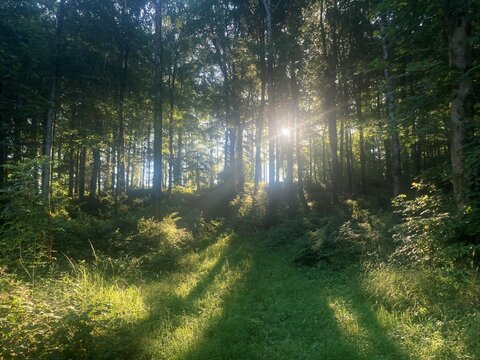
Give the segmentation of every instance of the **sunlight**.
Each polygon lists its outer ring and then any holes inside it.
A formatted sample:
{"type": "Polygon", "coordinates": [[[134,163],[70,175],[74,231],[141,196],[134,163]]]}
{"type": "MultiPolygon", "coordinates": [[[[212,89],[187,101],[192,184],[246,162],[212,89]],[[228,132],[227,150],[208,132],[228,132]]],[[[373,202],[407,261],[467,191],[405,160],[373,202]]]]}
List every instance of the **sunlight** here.
{"type": "Polygon", "coordinates": [[[349,302],[340,298],[334,298],[329,301],[328,306],[332,311],[337,324],[347,338],[355,339],[360,351],[361,348],[366,353],[371,352],[374,347],[371,338],[368,333],[368,329],[362,326],[361,325],[357,314],[355,314],[349,302]]]}
{"type": "Polygon", "coordinates": [[[286,137],[290,135],[290,131],[291,132],[289,128],[282,128],[281,130],[281,134],[286,137]]]}
{"type": "Polygon", "coordinates": [[[177,314],[168,309],[168,314],[160,328],[167,331],[161,330],[144,344],[144,348],[152,354],[161,354],[161,358],[178,359],[183,359],[196,350],[198,346],[208,338],[208,329],[221,318],[224,311],[224,303],[239,289],[239,285],[251,268],[252,259],[248,256],[230,265],[226,252],[232,240],[232,236],[228,235],[219,239],[219,241],[209,246],[202,254],[189,258],[183,262],[181,267],[185,269],[181,276],[171,278],[172,283],[168,283],[165,289],[171,292],[173,287],[177,295],[176,299],[184,298],[178,305],[183,311],[177,314]]]}

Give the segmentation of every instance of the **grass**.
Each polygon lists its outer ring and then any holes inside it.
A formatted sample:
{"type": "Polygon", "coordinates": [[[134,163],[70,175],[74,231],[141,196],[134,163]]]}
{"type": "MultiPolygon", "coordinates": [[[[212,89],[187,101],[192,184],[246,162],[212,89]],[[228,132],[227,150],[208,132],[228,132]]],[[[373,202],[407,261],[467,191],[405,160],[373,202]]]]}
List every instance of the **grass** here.
{"type": "Polygon", "coordinates": [[[137,345],[131,352],[132,357],[139,359],[409,359],[475,359],[480,355],[474,333],[470,333],[470,341],[454,336],[478,330],[478,316],[468,320],[472,313],[451,319],[446,324],[437,321],[427,308],[423,317],[415,315],[417,301],[428,296],[410,293],[413,303],[400,306],[401,300],[396,298],[410,279],[405,273],[396,273],[399,278],[385,277],[377,270],[363,273],[356,266],[333,272],[327,269],[300,268],[294,265],[286,254],[260,245],[258,238],[244,238],[229,233],[200,254],[191,254],[182,261],[182,270],[142,287],[142,296],[149,309],[148,314],[132,331],[137,345]],[[399,307],[387,308],[386,303],[390,300],[399,307]],[[475,324],[477,330],[464,326],[475,324]]]}
{"type": "Polygon", "coordinates": [[[476,278],[464,273],[452,273],[445,270],[412,269],[387,265],[363,268],[359,265],[302,267],[296,265],[288,248],[275,246],[265,240],[266,231],[244,236],[229,230],[215,235],[205,246],[187,251],[179,258],[174,271],[151,271],[146,274],[134,270],[114,275],[102,261],[92,266],[77,262],[69,274],[44,279],[31,286],[9,275],[1,278],[0,285],[0,336],[1,358],[172,359],[475,359],[480,358],[480,315],[480,286],[476,278]]]}

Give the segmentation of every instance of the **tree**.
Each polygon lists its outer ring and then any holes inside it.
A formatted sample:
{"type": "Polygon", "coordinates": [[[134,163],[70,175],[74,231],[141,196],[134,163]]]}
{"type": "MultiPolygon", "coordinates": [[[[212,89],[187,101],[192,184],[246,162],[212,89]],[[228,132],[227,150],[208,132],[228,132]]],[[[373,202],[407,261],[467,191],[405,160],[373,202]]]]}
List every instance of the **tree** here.
{"type": "Polygon", "coordinates": [[[154,108],[154,119],[153,123],[154,131],[154,144],[153,148],[154,156],[154,166],[153,187],[155,202],[158,209],[160,208],[160,201],[162,188],[163,170],[163,159],[162,155],[163,147],[163,123],[162,112],[163,108],[162,104],[163,70],[163,63],[162,58],[163,54],[162,25],[162,0],[155,0],[155,18],[154,16],[155,31],[154,48],[155,46],[154,57],[154,96],[153,100],[154,108]]]}
{"type": "Polygon", "coordinates": [[[450,65],[454,72],[453,86],[453,90],[450,108],[451,134],[451,155],[452,179],[455,201],[459,210],[463,211],[467,203],[468,191],[467,169],[465,167],[465,157],[466,147],[471,144],[474,133],[473,117],[474,113],[473,92],[473,84],[470,72],[472,65],[473,54],[469,41],[471,26],[469,19],[469,2],[462,0],[445,0],[446,32],[448,39],[450,65]]]}
{"type": "Polygon", "coordinates": [[[50,200],[51,184],[51,167],[52,155],[53,139],[54,121],[57,104],[58,90],[58,85],[60,77],[60,60],[61,38],[62,34],[66,0],[61,0],[57,11],[56,22],[54,57],[54,63],[53,68],[52,81],[47,114],[45,131],[44,154],[46,157],[45,163],[43,167],[42,182],[42,192],[48,204],[50,200]]]}

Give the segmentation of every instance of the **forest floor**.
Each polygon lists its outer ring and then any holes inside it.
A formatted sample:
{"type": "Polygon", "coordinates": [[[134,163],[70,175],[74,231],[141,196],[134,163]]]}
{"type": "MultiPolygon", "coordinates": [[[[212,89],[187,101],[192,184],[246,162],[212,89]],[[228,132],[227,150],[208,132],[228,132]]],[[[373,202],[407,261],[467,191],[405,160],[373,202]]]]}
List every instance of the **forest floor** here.
{"type": "MultiPolygon", "coordinates": [[[[477,274],[452,268],[411,267],[372,259],[368,262],[360,262],[348,256],[305,266],[298,264],[300,233],[306,234],[301,213],[267,229],[241,231],[245,223],[228,225],[219,221],[204,234],[197,236],[169,220],[158,223],[148,220],[148,232],[126,236],[118,226],[130,221],[135,229],[142,216],[127,217],[103,221],[80,217],[65,235],[75,248],[74,237],[82,234],[101,243],[99,236],[137,246],[150,236],[155,240],[157,230],[167,231],[171,240],[189,233],[191,245],[181,250],[166,269],[164,257],[147,253],[138,257],[119,252],[114,256],[95,245],[94,258],[78,257],[42,276],[33,284],[0,268],[0,359],[20,358],[59,359],[197,359],[201,360],[296,359],[480,359],[480,285],[477,274]]],[[[329,222],[313,213],[312,218],[319,221],[315,228],[350,229],[349,236],[377,241],[390,227],[388,214],[369,209],[352,207],[353,211],[328,212],[329,222]]],[[[182,225],[194,230],[193,224],[207,224],[198,209],[193,209],[190,201],[177,201],[175,209],[182,208],[182,225]]],[[[341,238],[342,246],[348,246],[348,239],[341,238]]]]}
{"type": "Polygon", "coordinates": [[[255,244],[255,239],[245,239],[228,233],[199,254],[192,254],[184,259],[182,270],[143,287],[142,294],[150,313],[133,332],[138,348],[134,351],[139,358],[186,359],[399,359],[407,357],[400,346],[389,336],[360,288],[359,274],[354,268],[336,272],[311,270],[294,266],[285,254],[255,244]]]}
{"type": "Polygon", "coordinates": [[[402,359],[436,359],[475,358],[473,354],[469,355],[465,346],[468,341],[475,345],[476,339],[445,337],[441,322],[414,314],[410,308],[400,311],[388,310],[373,301],[362,286],[367,280],[357,266],[339,270],[299,267],[292,263],[289,253],[264,246],[254,237],[246,238],[230,233],[221,236],[201,253],[193,253],[182,259],[180,271],[144,285],[141,290],[143,300],[149,310],[147,316],[131,330],[136,347],[129,350],[135,358],[168,359],[402,359]]]}

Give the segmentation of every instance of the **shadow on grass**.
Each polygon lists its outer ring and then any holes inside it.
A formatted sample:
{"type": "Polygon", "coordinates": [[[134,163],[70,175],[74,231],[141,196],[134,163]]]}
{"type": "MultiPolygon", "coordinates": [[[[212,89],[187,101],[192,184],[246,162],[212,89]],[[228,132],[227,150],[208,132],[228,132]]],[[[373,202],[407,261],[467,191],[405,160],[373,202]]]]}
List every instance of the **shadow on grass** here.
{"type": "MultiPolygon", "coordinates": [[[[386,333],[377,320],[362,292],[359,278],[352,273],[325,273],[297,268],[278,253],[266,250],[246,239],[233,236],[231,240],[224,246],[201,276],[179,292],[171,288],[175,283],[180,289],[182,280],[194,275],[186,273],[175,277],[150,291],[144,299],[150,310],[150,316],[129,331],[133,345],[124,356],[137,359],[145,358],[164,359],[260,359],[405,359],[409,357],[386,333]]],[[[207,261],[207,255],[203,254],[197,261],[207,261]]]]}
{"type": "Polygon", "coordinates": [[[229,298],[224,304],[221,316],[211,320],[204,334],[181,359],[384,359],[407,359],[407,355],[386,333],[361,295],[361,290],[354,285],[359,283],[359,278],[348,278],[346,285],[337,288],[330,282],[322,283],[322,279],[307,279],[300,269],[296,269],[276,255],[262,252],[255,254],[253,267],[246,278],[242,289],[235,298],[229,298]]]}

